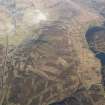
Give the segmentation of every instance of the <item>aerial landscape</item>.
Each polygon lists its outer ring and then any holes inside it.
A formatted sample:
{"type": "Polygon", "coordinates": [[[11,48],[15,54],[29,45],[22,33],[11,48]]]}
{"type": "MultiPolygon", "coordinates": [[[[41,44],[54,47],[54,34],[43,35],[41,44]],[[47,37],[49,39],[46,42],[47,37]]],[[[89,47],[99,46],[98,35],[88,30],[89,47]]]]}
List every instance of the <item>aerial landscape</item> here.
{"type": "Polygon", "coordinates": [[[105,105],[105,0],[0,0],[0,105],[105,105]]]}

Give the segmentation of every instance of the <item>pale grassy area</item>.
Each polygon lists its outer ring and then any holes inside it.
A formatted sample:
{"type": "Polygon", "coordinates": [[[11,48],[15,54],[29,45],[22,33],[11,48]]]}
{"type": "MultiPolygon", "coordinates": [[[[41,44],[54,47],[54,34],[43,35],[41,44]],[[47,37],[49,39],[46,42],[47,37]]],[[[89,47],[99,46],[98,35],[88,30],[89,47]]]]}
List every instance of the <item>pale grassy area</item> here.
{"type": "MultiPolygon", "coordinates": [[[[13,45],[16,46],[21,43],[21,42],[27,38],[33,36],[31,35],[35,35],[36,32],[35,31],[33,32],[32,30],[28,30],[28,28],[26,32],[24,28],[22,29],[17,29],[15,34],[14,32],[14,35],[12,35],[8,34],[8,39],[9,45],[13,45]]],[[[0,44],[1,44],[5,45],[6,43],[6,35],[2,36],[0,36],[0,44]]]]}
{"type": "MultiPolygon", "coordinates": [[[[21,36],[21,37],[16,35],[14,36],[9,36],[8,41],[9,39],[9,45],[14,45],[15,46],[22,42],[22,39],[26,38],[24,37],[26,36],[21,36]]],[[[0,44],[6,45],[6,37],[0,37],[0,44]]]]}

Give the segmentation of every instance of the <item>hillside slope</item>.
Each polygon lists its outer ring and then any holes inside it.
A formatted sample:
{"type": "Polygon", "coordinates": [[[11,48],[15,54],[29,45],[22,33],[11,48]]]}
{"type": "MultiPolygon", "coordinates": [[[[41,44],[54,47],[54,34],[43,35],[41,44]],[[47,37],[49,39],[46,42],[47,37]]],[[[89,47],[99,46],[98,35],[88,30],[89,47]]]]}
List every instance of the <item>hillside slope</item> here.
{"type": "Polygon", "coordinates": [[[1,48],[1,60],[0,87],[0,105],[35,105],[46,105],[60,101],[64,100],[64,104],[65,102],[64,98],[71,97],[65,101],[68,102],[68,105],[75,105],[79,104],[78,100],[80,100],[80,104],[87,105],[100,105],[100,103],[104,104],[103,90],[101,80],[102,77],[101,72],[101,62],[89,48],[85,35],[88,29],[94,26],[102,26],[104,19],[104,15],[100,12],[102,11],[98,9],[94,6],[100,6],[104,9],[104,1],[102,0],[98,1],[98,0],[93,3],[92,0],[88,1],[84,0],[27,0],[0,0],[0,34],[1,42],[0,40],[1,48]]]}

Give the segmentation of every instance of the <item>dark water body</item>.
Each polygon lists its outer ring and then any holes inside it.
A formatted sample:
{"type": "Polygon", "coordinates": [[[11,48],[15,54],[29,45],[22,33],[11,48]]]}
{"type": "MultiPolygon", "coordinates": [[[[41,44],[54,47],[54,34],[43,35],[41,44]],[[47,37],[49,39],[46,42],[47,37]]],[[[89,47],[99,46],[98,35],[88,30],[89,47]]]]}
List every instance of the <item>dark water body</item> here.
{"type": "MultiPolygon", "coordinates": [[[[105,53],[103,52],[97,51],[96,48],[94,41],[94,39],[97,34],[96,32],[100,32],[101,34],[101,31],[105,31],[105,28],[103,27],[92,27],[94,28],[90,28],[87,32],[85,36],[87,41],[89,45],[90,50],[95,54],[96,58],[98,58],[100,61],[102,66],[101,69],[102,79],[102,83],[105,87],[105,53]]],[[[105,33],[103,33],[103,37],[105,34],[105,33]]],[[[99,33],[98,35],[100,35],[99,33]]]]}
{"type": "MultiPolygon", "coordinates": [[[[95,53],[96,57],[101,60],[102,64],[104,64],[105,66],[105,53],[103,52],[98,51],[96,48],[94,41],[96,39],[94,39],[97,34],[95,33],[98,32],[105,31],[105,28],[103,27],[93,27],[89,29],[87,30],[89,31],[87,31],[85,36],[89,46],[90,50],[94,52],[92,53],[95,53]]],[[[104,32],[104,34],[105,34],[105,33],[104,32]]]]}
{"type": "Polygon", "coordinates": [[[105,64],[105,53],[99,52],[101,53],[96,54],[96,56],[99,60],[100,59],[102,65],[104,66],[105,64]]]}
{"type": "Polygon", "coordinates": [[[101,27],[95,26],[97,27],[93,27],[89,29],[88,29],[85,36],[87,41],[89,45],[90,50],[91,50],[95,53],[97,53],[98,52],[95,47],[94,39],[96,35],[96,32],[100,32],[104,30],[105,32],[105,27],[101,27]]]}
{"type": "Polygon", "coordinates": [[[102,83],[105,88],[105,53],[99,52],[101,53],[96,54],[96,56],[99,60],[100,59],[102,67],[101,68],[102,79],[102,83]]]}

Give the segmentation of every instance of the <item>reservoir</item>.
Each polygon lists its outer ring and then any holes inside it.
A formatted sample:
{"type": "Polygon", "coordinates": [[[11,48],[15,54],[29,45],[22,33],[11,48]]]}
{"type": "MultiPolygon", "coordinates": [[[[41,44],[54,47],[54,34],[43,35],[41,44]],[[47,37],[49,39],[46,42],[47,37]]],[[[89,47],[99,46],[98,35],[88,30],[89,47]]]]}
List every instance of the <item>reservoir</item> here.
{"type": "Polygon", "coordinates": [[[94,28],[90,28],[87,32],[85,36],[90,49],[95,55],[97,59],[98,58],[100,60],[102,67],[101,67],[102,81],[102,82],[105,87],[105,52],[104,48],[105,48],[104,44],[104,40],[103,40],[105,36],[105,28],[103,27],[92,27],[94,28]],[[101,45],[100,48],[97,48],[97,44],[98,46],[101,45]],[[98,39],[98,40],[95,39],[99,38],[98,39]]]}

